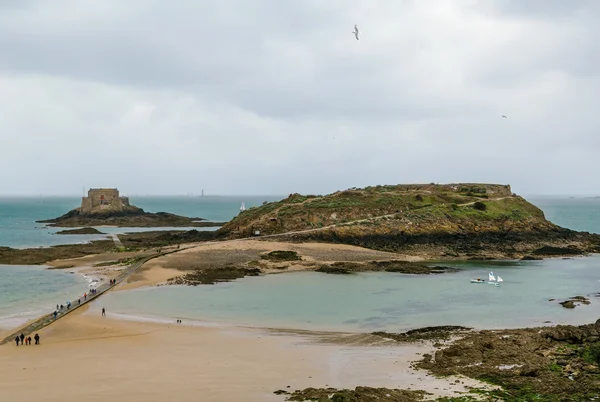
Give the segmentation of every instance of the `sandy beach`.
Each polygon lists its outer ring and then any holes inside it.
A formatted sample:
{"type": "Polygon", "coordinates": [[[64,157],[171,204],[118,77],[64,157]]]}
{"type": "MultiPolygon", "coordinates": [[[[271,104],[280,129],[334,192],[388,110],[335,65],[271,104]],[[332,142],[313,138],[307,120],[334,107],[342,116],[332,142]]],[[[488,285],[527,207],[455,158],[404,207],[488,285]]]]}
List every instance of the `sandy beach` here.
{"type": "Polygon", "coordinates": [[[410,389],[423,389],[438,395],[455,395],[467,385],[474,385],[472,380],[461,378],[464,384],[455,384],[455,378],[438,379],[410,369],[410,361],[419,359],[421,354],[432,350],[431,346],[409,344],[405,345],[373,344],[369,336],[352,336],[282,332],[232,327],[199,327],[176,324],[169,325],[123,321],[93,314],[83,308],[40,331],[41,345],[16,346],[12,343],[0,347],[0,389],[4,400],[15,402],[26,401],[56,401],[67,402],[119,400],[136,401],[192,400],[213,401],[237,400],[254,401],[284,401],[286,396],[273,395],[274,391],[281,389],[290,391],[310,387],[354,387],[360,385],[410,389]]]}
{"type": "Polygon", "coordinates": [[[340,261],[363,262],[377,260],[390,260],[419,261],[423,258],[372,250],[360,247],[337,244],[313,243],[296,244],[285,242],[249,240],[233,240],[213,243],[187,244],[181,251],[151,260],[145,264],[136,274],[131,276],[126,283],[118,287],[123,290],[146,286],[152,286],[166,283],[170,279],[181,275],[193,269],[223,266],[230,264],[245,264],[251,261],[258,261],[262,272],[266,274],[278,274],[295,271],[314,270],[317,263],[328,263],[340,261]],[[272,262],[261,259],[261,255],[277,250],[292,251],[296,252],[302,257],[302,261],[282,263],[272,262]],[[283,263],[285,270],[279,269],[283,263]]]}
{"type": "MultiPolygon", "coordinates": [[[[106,317],[100,316],[101,298],[61,319],[40,331],[41,345],[15,346],[14,342],[0,347],[0,388],[4,400],[15,402],[36,400],[69,402],[119,400],[151,402],[168,400],[185,401],[285,401],[285,395],[274,395],[275,390],[293,391],[313,387],[352,388],[362,386],[425,390],[435,396],[455,396],[470,386],[483,385],[467,378],[450,378],[438,379],[410,368],[411,362],[434,350],[432,344],[400,344],[367,334],[320,333],[221,326],[204,326],[126,321],[108,312],[106,317]]],[[[191,267],[220,265],[260,259],[260,254],[276,250],[296,250],[304,261],[290,265],[287,270],[311,269],[311,263],[342,260],[359,261],[398,259],[403,256],[350,246],[312,243],[297,244],[245,240],[210,244],[188,245],[180,252],[151,260],[114,291],[161,284],[191,267]]],[[[105,281],[117,275],[125,266],[102,263],[137,257],[139,253],[107,253],[99,255],[52,262],[51,266],[64,267],[105,281]]],[[[266,265],[266,273],[275,272],[266,265]]]]}

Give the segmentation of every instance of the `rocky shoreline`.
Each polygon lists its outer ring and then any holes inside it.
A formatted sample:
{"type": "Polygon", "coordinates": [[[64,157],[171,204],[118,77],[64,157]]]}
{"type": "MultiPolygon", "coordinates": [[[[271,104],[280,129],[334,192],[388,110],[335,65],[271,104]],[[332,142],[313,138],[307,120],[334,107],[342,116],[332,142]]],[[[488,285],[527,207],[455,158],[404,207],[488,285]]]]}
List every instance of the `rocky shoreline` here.
{"type": "Polygon", "coordinates": [[[594,324],[577,326],[563,325],[548,327],[492,331],[478,331],[470,333],[453,342],[449,346],[438,349],[433,356],[425,356],[415,367],[426,369],[437,375],[459,374],[484,381],[502,387],[502,392],[515,400],[525,400],[534,395],[539,395],[538,400],[556,400],[567,401],[586,400],[600,396],[600,319],[594,324]]]}
{"type": "Polygon", "coordinates": [[[52,227],[79,227],[102,226],[133,227],[221,227],[225,222],[212,222],[202,218],[187,217],[165,212],[159,212],[155,213],[145,212],[143,209],[131,206],[126,209],[117,211],[109,210],[100,212],[88,213],[81,212],[79,209],[74,209],[59,217],[51,219],[35,221],[40,223],[44,223],[52,227]]]}
{"type": "Polygon", "coordinates": [[[56,234],[61,235],[99,235],[106,234],[94,228],[90,227],[83,227],[83,228],[64,230],[63,230],[56,232],[56,234]]]}
{"type": "Polygon", "coordinates": [[[172,246],[191,242],[213,240],[215,235],[213,231],[160,231],[156,231],[119,234],[118,236],[125,249],[119,250],[113,240],[94,240],[88,243],[80,244],[68,244],[52,246],[21,249],[0,246],[0,264],[19,265],[38,265],[55,260],[69,259],[110,252],[129,251],[140,251],[151,248],[172,246]]]}
{"type": "Polygon", "coordinates": [[[0,264],[17,265],[40,265],[54,260],[84,257],[89,255],[100,254],[115,250],[115,245],[113,240],[98,240],[83,244],[74,244],[45,247],[22,249],[18,249],[7,247],[0,247],[0,264]]]}
{"type": "Polygon", "coordinates": [[[427,265],[419,262],[411,262],[395,260],[387,261],[371,261],[363,263],[353,262],[336,262],[329,264],[323,264],[314,271],[331,274],[339,274],[346,275],[361,272],[383,272],[424,275],[448,273],[458,271],[458,269],[451,267],[427,265]]]}
{"type": "MultiPolygon", "coordinates": [[[[433,399],[440,402],[463,401],[503,401],[507,402],[528,401],[590,401],[600,399],[600,319],[594,324],[577,326],[563,325],[548,327],[501,330],[471,330],[467,328],[450,326],[421,328],[400,334],[374,333],[382,338],[399,344],[409,342],[427,342],[435,344],[436,350],[433,354],[424,354],[422,359],[413,363],[414,368],[426,370],[435,376],[462,376],[490,384],[491,388],[472,388],[469,393],[452,398],[445,397],[433,399]]],[[[433,400],[424,391],[363,387],[353,389],[311,388],[300,390],[276,390],[277,394],[286,395],[288,401],[414,401],[433,400]]]]}
{"type": "Polygon", "coordinates": [[[318,242],[342,244],[348,244],[377,250],[400,253],[410,255],[428,255],[431,259],[453,260],[540,260],[545,258],[583,256],[594,253],[600,253],[600,235],[576,232],[566,229],[557,233],[511,233],[507,234],[497,233],[469,233],[461,234],[433,233],[426,235],[377,234],[347,235],[340,234],[338,230],[332,229],[305,233],[282,235],[275,238],[293,242],[318,242]]]}

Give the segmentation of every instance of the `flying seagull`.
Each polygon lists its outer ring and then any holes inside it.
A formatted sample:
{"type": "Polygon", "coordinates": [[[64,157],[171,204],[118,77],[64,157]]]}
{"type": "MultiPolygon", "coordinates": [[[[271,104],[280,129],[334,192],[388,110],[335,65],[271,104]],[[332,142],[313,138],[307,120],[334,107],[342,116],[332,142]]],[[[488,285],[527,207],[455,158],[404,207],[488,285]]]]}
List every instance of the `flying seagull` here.
{"type": "Polygon", "coordinates": [[[352,31],[354,34],[356,38],[356,40],[359,40],[358,33],[359,35],[359,31],[356,24],[355,23],[354,31],[352,31]]]}
{"type": "Polygon", "coordinates": [[[503,115],[502,116],[503,118],[507,118],[507,116],[503,115]]]}

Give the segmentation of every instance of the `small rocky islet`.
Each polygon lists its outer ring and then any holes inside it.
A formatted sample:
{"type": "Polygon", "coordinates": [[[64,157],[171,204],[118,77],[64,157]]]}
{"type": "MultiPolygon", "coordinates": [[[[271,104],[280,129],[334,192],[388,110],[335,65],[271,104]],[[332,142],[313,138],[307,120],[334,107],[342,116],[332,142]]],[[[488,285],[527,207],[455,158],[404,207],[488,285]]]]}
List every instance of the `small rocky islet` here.
{"type": "Polygon", "coordinates": [[[128,197],[122,197],[117,189],[89,189],[87,197],[82,197],[81,207],[69,211],[60,217],[36,221],[55,227],[107,226],[130,227],[216,227],[221,226],[223,222],[210,222],[202,218],[195,218],[182,216],[165,212],[149,213],[140,208],[130,204],[128,197]]]}
{"type": "Polygon", "coordinates": [[[56,234],[61,235],[99,235],[106,234],[93,227],[82,227],[84,228],[71,229],[63,230],[56,232],[56,234]]]}

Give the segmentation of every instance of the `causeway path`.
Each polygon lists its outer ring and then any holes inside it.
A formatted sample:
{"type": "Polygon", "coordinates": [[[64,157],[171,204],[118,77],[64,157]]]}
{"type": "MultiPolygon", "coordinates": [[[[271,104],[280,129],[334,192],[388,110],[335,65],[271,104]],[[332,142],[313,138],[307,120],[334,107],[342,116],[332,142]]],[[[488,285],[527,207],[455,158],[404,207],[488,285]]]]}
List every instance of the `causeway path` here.
{"type": "Polygon", "coordinates": [[[169,252],[156,253],[139,260],[120,272],[120,274],[115,278],[115,286],[108,283],[104,283],[96,288],[96,293],[92,295],[88,290],[86,300],[81,299],[81,304],[72,303],[70,308],[59,311],[57,317],[54,318],[53,312],[43,316],[18,329],[0,342],[0,345],[15,341],[15,337],[22,333],[28,336],[32,335],[36,332],[72,312],[96,299],[126,279],[138,270],[143,264],[152,259],[171,253],[175,251],[167,251],[169,252]]]}
{"type": "Polygon", "coordinates": [[[124,247],[120,239],[117,234],[112,234],[111,236],[113,240],[116,247],[118,248],[122,248],[124,247]]]}

